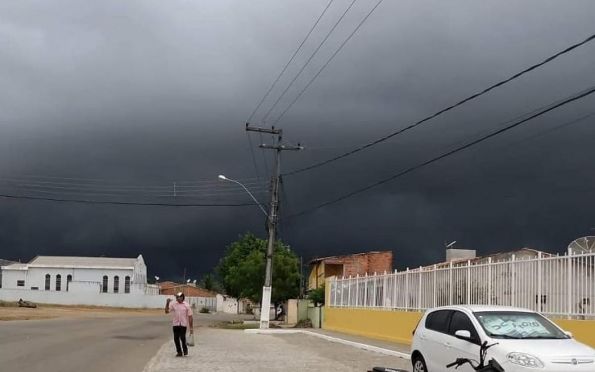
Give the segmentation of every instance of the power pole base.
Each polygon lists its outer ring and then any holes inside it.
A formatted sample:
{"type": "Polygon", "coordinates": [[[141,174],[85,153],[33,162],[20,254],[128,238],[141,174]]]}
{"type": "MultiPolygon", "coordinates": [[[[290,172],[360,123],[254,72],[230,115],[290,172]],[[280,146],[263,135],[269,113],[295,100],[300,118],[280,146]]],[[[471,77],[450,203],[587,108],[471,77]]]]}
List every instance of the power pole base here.
{"type": "Polygon", "coordinates": [[[269,327],[270,314],[271,292],[271,287],[266,287],[266,285],[263,289],[261,304],[260,325],[260,329],[268,329],[269,327]]]}

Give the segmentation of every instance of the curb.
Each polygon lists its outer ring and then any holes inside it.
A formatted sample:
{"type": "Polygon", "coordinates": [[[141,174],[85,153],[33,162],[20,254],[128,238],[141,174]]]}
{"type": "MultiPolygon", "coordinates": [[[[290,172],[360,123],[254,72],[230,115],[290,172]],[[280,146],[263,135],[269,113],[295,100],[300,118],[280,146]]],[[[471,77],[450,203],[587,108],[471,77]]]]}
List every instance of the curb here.
{"type": "Polygon", "coordinates": [[[400,358],[409,360],[411,358],[409,354],[375,346],[343,339],[305,330],[286,330],[256,329],[247,329],[243,332],[251,334],[265,334],[269,335],[282,334],[299,334],[299,333],[324,339],[328,341],[343,344],[365,350],[398,357],[400,358]]]}

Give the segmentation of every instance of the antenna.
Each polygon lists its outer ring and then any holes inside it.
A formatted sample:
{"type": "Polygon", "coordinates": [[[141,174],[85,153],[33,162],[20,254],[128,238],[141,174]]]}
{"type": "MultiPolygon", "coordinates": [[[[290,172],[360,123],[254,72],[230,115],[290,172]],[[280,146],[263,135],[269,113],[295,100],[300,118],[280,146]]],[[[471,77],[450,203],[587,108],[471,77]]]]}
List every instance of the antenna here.
{"type": "Polygon", "coordinates": [[[575,254],[583,254],[588,253],[595,252],[595,236],[586,236],[573,240],[568,246],[568,252],[571,252],[575,254]]]}
{"type": "Polygon", "coordinates": [[[452,247],[457,241],[452,241],[452,242],[446,245],[446,247],[447,249],[452,247]]]}

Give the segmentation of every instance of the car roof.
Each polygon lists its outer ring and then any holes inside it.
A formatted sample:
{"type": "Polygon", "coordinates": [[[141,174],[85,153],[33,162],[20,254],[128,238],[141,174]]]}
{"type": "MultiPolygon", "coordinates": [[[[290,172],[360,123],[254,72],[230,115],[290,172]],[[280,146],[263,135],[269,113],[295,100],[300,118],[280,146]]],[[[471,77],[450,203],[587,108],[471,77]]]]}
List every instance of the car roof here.
{"type": "Polygon", "coordinates": [[[492,305],[467,305],[463,304],[461,305],[457,305],[445,306],[428,309],[428,312],[439,310],[459,310],[471,312],[483,312],[496,311],[501,312],[505,311],[514,312],[535,312],[529,309],[517,307],[508,306],[492,305]]]}

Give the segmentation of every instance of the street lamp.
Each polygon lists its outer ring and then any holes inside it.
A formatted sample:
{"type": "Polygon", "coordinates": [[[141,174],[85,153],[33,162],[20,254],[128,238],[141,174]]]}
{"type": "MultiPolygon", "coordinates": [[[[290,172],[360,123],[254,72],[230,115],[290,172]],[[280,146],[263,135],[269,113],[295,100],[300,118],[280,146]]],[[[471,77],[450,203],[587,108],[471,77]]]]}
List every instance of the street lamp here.
{"type": "Polygon", "coordinates": [[[245,190],[258,206],[263,213],[268,217],[268,214],[260,203],[254,196],[243,184],[236,180],[228,178],[227,177],[223,175],[219,175],[218,178],[223,181],[227,181],[235,183],[239,185],[245,190]]]}
{"type": "Polygon", "coordinates": [[[277,188],[278,182],[274,182],[272,194],[271,211],[270,216],[254,196],[243,184],[238,181],[228,178],[223,175],[217,176],[220,180],[233,182],[241,186],[250,196],[255,202],[261,210],[267,217],[268,223],[268,230],[269,236],[268,240],[264,283],[261,301],[260,328],[265,329],[269,327],[269,317],[272,289],[272,259],[274,247],[275,235],[276,212],[277,198],[277,188]]]}

